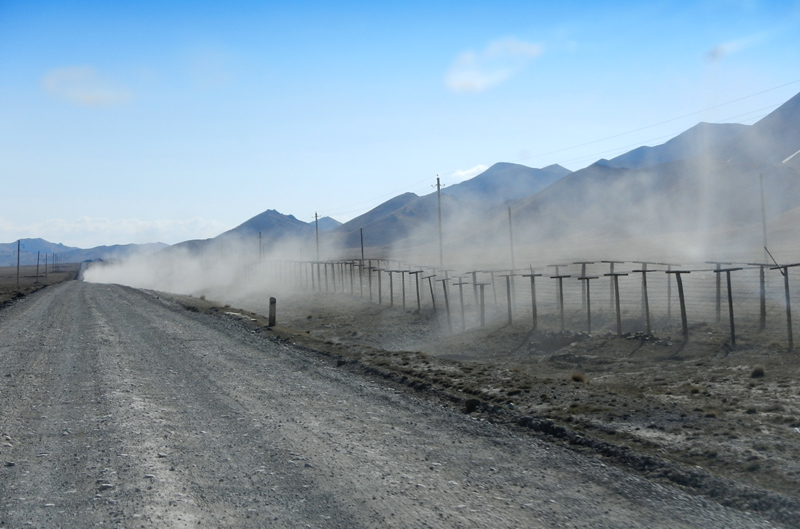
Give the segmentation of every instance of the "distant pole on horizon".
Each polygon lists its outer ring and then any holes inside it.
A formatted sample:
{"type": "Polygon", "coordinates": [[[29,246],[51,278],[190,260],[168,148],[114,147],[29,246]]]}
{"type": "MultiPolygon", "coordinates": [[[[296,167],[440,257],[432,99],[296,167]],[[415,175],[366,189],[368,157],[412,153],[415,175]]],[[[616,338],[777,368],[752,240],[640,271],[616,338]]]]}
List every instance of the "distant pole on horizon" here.
{"type": "Polygon", "coordinates": [[[515,291],[514,284],[514,275],[515,265],[514,246],[513,233],[512,218],[512,214],[511,207],[508,207],[509,234],[510,249],[511,265],[510,278],[510,282],[512,289],[512,296],[515,291]]]}
{"type": "Polygon", "coordinates": [[[318,219],[318,215],[316,211],[315,213],[315,223],[316,245],[316,257],[317,261],[320,261],[319,240],[318,219]]]}
{"type": "Polygon", "coordinates": [[[509,232],[510,250],[511,264],[512,274],[515,267],[514,246],[513,233],[512,218],[512,214],[511,207],[508,207],[509,232]]]}
{"type": "Polygon", "coordinates": [[[364,245],[363,232],[363,228],[360,228],[360,232],[361,252],[361,262],[363,266],[364,258],[364,245]]]}
{"type": "Polygon", "coordinates": [[[764,263],[769,263],[767,252],[768,245],[767,242],[767,230],[766,226],[765,203],[764,191],[763,178],[763,173],[760,173],[759,176],[760,190],[761,208],[762,226],[762,230],[763,246],[765,250],[764,255],[764,263]]]}
{"type": "Polygon", "coordinates": [[[441,198],[440,190],[441,188],[440,179],[437,174],[436,182],[437,194],[438,218],[438,223],[439,245],[440,269],[444,269],[443,260],[443,240],[442,221],[441,198]]]}
{"type": "Polygon", "coordinates": [[[20,283],[20,250],[21,240],[18,239],[17,260],[17,265],[16,284],[19,289],[20,283]]]}

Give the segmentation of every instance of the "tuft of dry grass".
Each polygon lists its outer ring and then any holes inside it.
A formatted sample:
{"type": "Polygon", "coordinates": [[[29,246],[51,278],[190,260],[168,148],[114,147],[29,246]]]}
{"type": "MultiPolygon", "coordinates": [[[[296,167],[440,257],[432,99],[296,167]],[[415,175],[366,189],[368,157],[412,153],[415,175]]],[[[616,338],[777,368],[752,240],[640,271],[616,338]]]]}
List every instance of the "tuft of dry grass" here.
{"type": "Polygon", "coordinates": [[[765,372],[763,367],[761,366],[756,366],[752,371],[750,376],[752,377],[750,378],[761,378],[765,376],[765,372]]]}
{"type": "Polygon", "coordinates": [[[587,381],[586,376],[582,373],[580,373],[576,372],[571,375],[570,379],[575,382],[582,383],[586,383],[587,381]]]}

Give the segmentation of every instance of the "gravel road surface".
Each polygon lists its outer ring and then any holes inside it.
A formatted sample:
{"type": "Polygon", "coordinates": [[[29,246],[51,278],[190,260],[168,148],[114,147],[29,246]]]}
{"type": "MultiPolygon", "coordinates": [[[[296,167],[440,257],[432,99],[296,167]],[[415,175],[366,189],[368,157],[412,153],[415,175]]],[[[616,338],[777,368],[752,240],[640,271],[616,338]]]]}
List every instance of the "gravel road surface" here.
{"type": "Polygon", "coordinates": [[[337,368],[337,362],[248,330],[234,317],[193,313],[155,294],[119,286],[72,281],[44,289],[0,312],[0,527],[525,527],[529,528],[572,527],[734,528],[776,527],[758,516],[730,509],[606,465],[596,459],[554,446],[521,432],[484,422],[337,368]]]}

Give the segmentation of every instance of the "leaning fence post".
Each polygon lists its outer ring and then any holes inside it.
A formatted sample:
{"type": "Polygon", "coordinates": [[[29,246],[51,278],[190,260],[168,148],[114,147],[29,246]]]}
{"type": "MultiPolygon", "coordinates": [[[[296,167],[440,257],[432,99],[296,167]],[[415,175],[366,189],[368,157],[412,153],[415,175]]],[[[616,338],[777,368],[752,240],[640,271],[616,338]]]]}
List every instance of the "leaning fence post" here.
{"type": "Polygon", "coordinates": [[[479,288],[479,295],[480,317],[480,323],[481,327],[485,327],[485,319],[484,288],[487,283],[478,283],[477,285],[479,288]]]}
{"type": "Polygon", "coordinates": [[[409,272],[406,270],[399,270],[399,271],[401,275],[402,307],[405,312],[406,306],[406,297],[405,276],[406,272],[409,272]]]}
{"type": "Polygon", "coordinates": [[[500,277],[506,277],[507,297],[507,302],[508,324],[509,326],[512,325],[512,309],[511,278],[513,274],[513,270],[511,274],[505,275],[501,274],[500,277]]]}
{"type": "Polygon", "coordinates": [[[466,329],[465,311],[463,291],[463,285],[470,284],[463,281],[462,278],[457,278],[459,282],[452,284],[457,287],[458,285],[459,289],[460,308],[462,323],[462,330],[466,329]]]}
{"type": "Polygon", "coordinates": [[[681,319],[684,342],[688,341],[688,327],[685,302],[684,290],[681,276],[692,272],[685,270],[671,270],[666,272],[668,274],[674,274],[678,288],[679,299],[681,312],[681,319]]]}
{"type": "MultiPolygon", "coordinates": [[[[613,311],[614,305],[614,280],[611,276],[609,286],[609,309],[613,311]]],[[[603,260],[602,263],[606,263],[610,265],[609,274],[605,274],[606,276],[614,274],[614,264],[623,264],[625,261],[603,260]]]]}
{"type": "MultiPolygon", "coordinates": [[[[563,279],[571,277],[571,275],[558,275],[550,277],[553,279],[558,279],[557,299],[560,312],[560,329],[562,333],[565,329],[565,310],[563,296],[563,279]]],[[[558,270],[559,265],[550,265],[552,266],[556,266],[556,270],[558,270]]]]}
{"type": "Polygon", "coordinates": [[[537,308],[536,301],[535,278],[536,277],[542,276],[542,274],[535,274],[531,265],[531,274],[524,274],[523,277],[530,277],[531,283],[531,289],[532,311],[532,320],[533,330],[536,330],[538,323],[537,308]]]}
{"type": "MultiPolygon", "coordinates": [[[[564,266],[565,265],[554,264],[550,264],[552,265],[547,265],[547,267],[553,267],[555,270],[555,274],[550,278],[555,278],[559,276],[560,274],[560,267],[564,266]]],[[[556,302],[559,307],[560,307],[559,294],[558,290],[556,290],[556,302]]]]}
{"type": "Polygon", "coordinates": [[[577,278],[578,280],[584,281],[585,289],[586,298],[587,320],[587,333],[591,335],[591,312],[590,289],[590,280],[598,278],[600,276],[582,276],[577,278]]]}
{"type": "Polygon", "coordinates": [[[768,264],[758,263],[747,263],[751,266],[759,266],[760,305],[760,325],[759,330],[762,331],[766,328],[766,291],[765,268],[769,266],[768,264]]]}
{"type": "MultiPolygon", "coordinates": [[[[587,296],[586,291],[588,286],[588,282],[581,282],[582,292],[582,308],[586,308],[587,296]]],[[[586,277],[586,266],[589,264],[593,264],[596,262],[581,261],[583,262],[574,262],[573,264],[581,264],[581,274],[579,278],[586,277]]]]}
{"type": "MultiPolygon", "coordinates": [[[[721,277],[719,273],[717,273],[716,278],[716,323],[720,323],[721,319],[721,277]]],[[[728,262],[706,261],[707,264],[715,264],[715,272],[721,270],[721,265],[729,265],[733,263],[728,262]]]]}
{"type": "Polygon", "coordinates": [[[611,273],[603,275],[607,276],[611,276],[613,281],[615,298],[616,312],[617,333],[618,337],[622,335],[621,314],[620,300],[618,278],[620,276],[627,276],[627,273],[611,273]]]}
{"type": "Polygon", "coordinates": [[[434,314],[437,314],[435,299],[434,286],[433,288],[432,278],[436,277],[435,273],[434,275],[425,276],[422,278],[428,280],[431,295],[432,303],[434,314]]]}
{"type": "Polygon", "coordinates": [[[790,295],[788,275],[788,268],[800,265],[799,263],[788,265],[779,265],[770,269],[779,269],[784,278],[787,322],[788,344],[788,350],[793,351],[793,338],[792,325],[791,310],[790,295]]]}
{"type": "Polygon", "coordinates": [[[421,270],[407,272],[414,275],[415,279],[416,290],[417,308],[417,312],[421,314],[421,299],[420,297],[419,274],[424,272],[421,270]]]}
{"type": "Polygon", "coordinates": [[[394,299],[393,280],[393,273],[397,271],[393,270],[387,270],[387,272],[389,276],[389,280],[390,300],[390,307],[393,306],[394,299]]]}
{"type": "Polygon", "coordinates": [[[645,268],[639,270],[633,270],[632,272],[642,274],[642,296],[643,310],[645,317],[647,334],[650,335],[651,333],[651,324],[649,306],[649,300],[647,286],[647,273],[655,272],[658,270],[650,270],[646,269],[646,264],[648,263],[643,263],[645,268]]]}
{"type": "Polygon", "coordinates": [[[381,305],[382,303],[382,271],[380,267],[380,261],[377,268],[376,268],[378,275],[377,274],[378,280],[378,304],[381,305]]]}
{"type": "Polygon", "coordinates": [[[732,268],[722,269],[718,268],[714,270],[718,278],[723,271],[726,275],[727,290],[729,310],[729,318],[731,342],[732,347],[735,347],[735,336],[734,313],[732,297],[732,293],[730,273],[734,271],[742,270],[742,268],[732,268]]]}
{"type": "Polygon", "coordinates": [[[452,323],[448,295],[447,293],[446,282],[450,279],[446,278],[442,279],[435,280],[442,283],[443,290],[446,310],[447,319],[449,331],[452,333],[452,323]]]}
{"type": "Polygon", "coordinates": [[[473,292],[475,301],[475,304],[478,305],[479,301],[478,289],[477,276],[478,271],[472,271],[467,273],[472,275],[473,292]]]}

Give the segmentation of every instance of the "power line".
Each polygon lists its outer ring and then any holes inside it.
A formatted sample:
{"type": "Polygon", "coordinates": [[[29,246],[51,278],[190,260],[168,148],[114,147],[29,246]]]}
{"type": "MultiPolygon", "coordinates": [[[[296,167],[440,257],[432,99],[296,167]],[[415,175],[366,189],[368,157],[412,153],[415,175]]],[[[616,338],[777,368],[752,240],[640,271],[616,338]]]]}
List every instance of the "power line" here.
{"type": "Polygon", "coordinates": [[[563,148],[518,159],[516,161],[526,160],[531,158],[549,155],[585,146],[630,134],[651,128],[699,114],[724,106],[779,89],[793,84],[800,83],[800,80],[795,80],[776,87],[768,89],[703,109],[672,118],[656,123],[640,127],[635,129],[594,140],[569,147],[563,148]]]}
{"type": "MultiPolygon", "coordinates": [[[[511,160],[513,162],[517,162],[563,152],[621,137],[700,114],[741,101],[780,89],[795,84],[800,83],[800,79],[767,89],[672,118],[594,140],[571,146],[511,160]]],[[[385,193],[375,197],[354,203],[329,211],[326,215],[346,215],[350,213],[363,212],[363,208],[356,207],[372,203],[388,197],[393,197],[400,193],[416,191],[423,190],[422,184],[430,181],[431,177],[426,177],[425,179],[415,182],[396,191],[385,193]]],[[[597,154],[587,155],[555,163],[566,164],[578,162],[613,152],[619,152],[632,147],[642,146],[642,141],[629,145],[603,151],[597,154]]],[[[776,108],[784,103],[779,103],[724,119],[719,122],[724,122],[744,116],[770,109],[776,108]]],[[[646,143],[676,136],[684,131],[680,131],[675,133],[664,135],[643,142],[646,143]]],[[[440,172],[439,176],[449,176],[455,174],[458,170],[447,172],[440,172]]]]}

